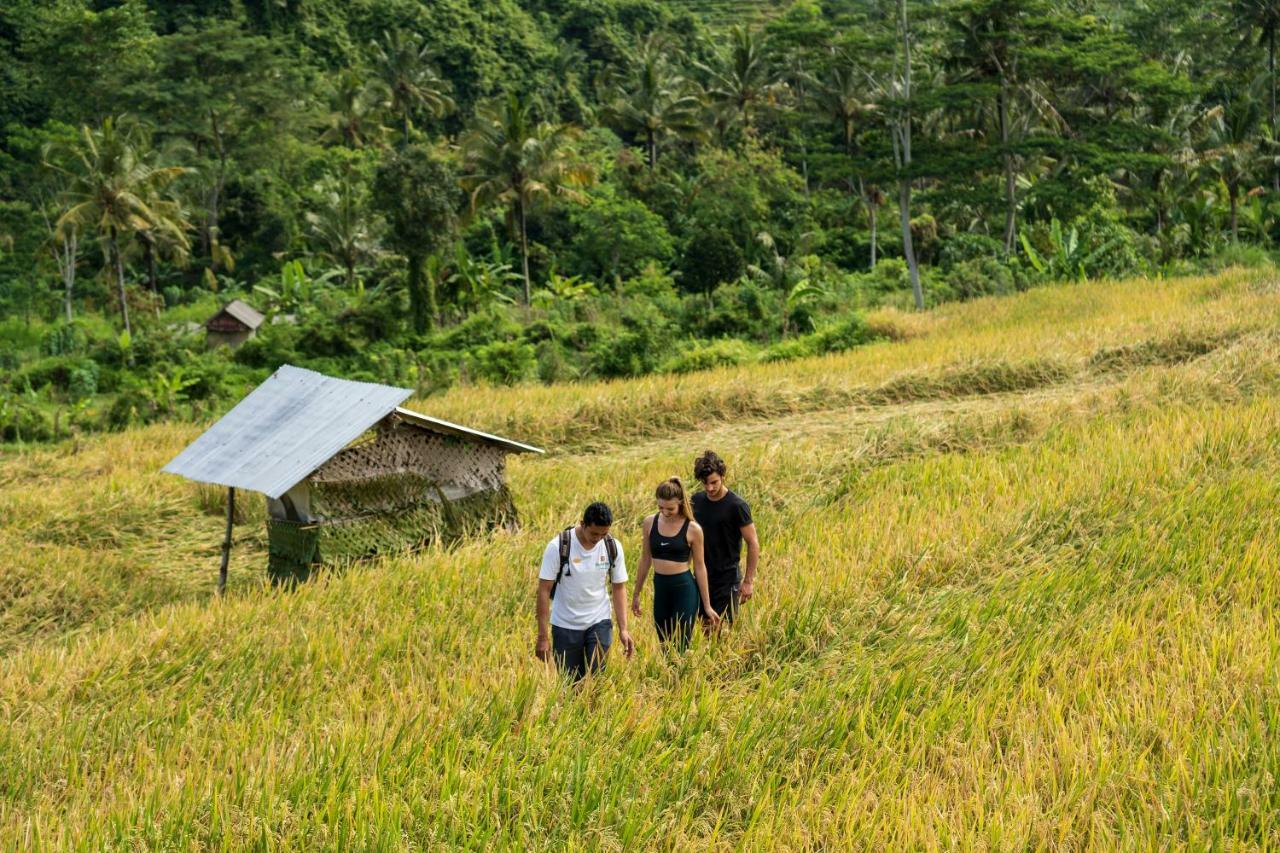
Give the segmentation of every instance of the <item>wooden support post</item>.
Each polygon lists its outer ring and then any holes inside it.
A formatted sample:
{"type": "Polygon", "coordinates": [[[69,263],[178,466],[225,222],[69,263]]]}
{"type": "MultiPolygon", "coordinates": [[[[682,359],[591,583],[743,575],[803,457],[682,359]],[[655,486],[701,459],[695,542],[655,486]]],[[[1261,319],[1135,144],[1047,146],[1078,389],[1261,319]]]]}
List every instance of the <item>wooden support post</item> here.
{"type": "Polygon", "coordinates": [[[222,546],[222,553],[218,584],[218,595],[223,595],[225,591],[228,573],[229,559],[231,549],[235,500],[235,487],[229,487],[228,492],[225,536],[222,546]]]}

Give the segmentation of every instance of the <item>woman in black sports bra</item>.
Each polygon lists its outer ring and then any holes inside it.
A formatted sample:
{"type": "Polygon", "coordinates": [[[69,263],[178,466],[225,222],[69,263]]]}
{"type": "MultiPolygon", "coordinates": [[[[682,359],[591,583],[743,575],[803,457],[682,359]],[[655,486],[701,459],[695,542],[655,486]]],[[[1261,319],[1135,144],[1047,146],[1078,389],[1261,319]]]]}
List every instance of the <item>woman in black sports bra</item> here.
{"type": "Polygon", "coordinates": [[[640,595],[651,566],[654,574],[654,618],[659,639],[664,642],[674,638],[681,649],[688,644],[700,610],[711,624],[720,621],[710,602],[706,569],[703,557],[703,535],[701,527],[696,523],[680,479],[673,477],[659,485],[656,491],[659,513],[645,518],[643,543],[631,609],[638,617],[641,612],[640,595]]]}

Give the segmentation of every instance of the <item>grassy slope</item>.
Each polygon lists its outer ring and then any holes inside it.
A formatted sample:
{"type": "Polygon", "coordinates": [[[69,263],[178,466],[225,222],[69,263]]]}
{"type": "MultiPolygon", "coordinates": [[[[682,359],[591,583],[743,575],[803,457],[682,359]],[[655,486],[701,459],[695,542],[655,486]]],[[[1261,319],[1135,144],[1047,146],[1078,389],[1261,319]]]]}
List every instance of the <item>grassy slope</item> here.
{"type": "Polygon", "coordinates": [[[469,845],[832,845],[854,837],[873,845],[1205,843],[1229,837],[1261,845],[1280,843],[1277,582],[1275,484],[1280,468],[1280,303],[1271,273],[1231,273],[1217,278],[1056,288],[914,316],[888,317],[909,339],[813,362],[565,389],[461,390],[431,405],[432,412],[555,445],[566,452],[512,463],[512,483],[527,520],[523,533],[372,566],[286,595],[261,590],[261,507],[243,528],[230,599],[208,602],[220,523],[208,497],[154,472],[194,431],[162,427],[0,460],[0,546],[11,561],[0,603],[0,848],[25,843],[157,845],[451,842],[469,845]],[[563,690],[529,661],[531,563],[543,540],[590,495],[615,502],[630,551],[653,482],[684,469],[704,442],[729,456],[741,491],[753,499],[768,551],[759,598],[729,642],[669,661],[642,619],[639,658],[575,694],[563,690]]]}

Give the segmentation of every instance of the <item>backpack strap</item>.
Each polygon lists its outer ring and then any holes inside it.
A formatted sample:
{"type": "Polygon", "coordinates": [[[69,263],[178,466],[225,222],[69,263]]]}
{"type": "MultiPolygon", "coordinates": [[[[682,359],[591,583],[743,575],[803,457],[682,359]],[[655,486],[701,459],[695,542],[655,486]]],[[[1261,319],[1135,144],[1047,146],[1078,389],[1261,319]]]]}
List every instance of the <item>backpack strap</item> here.
{"type": "MultiPolygon", "coordinates": [[[[562,577],[566,575],[572,576],[570,565],[570,539],[575,528],[571,526],[561,531],[558,542],[559,558],[559,566],[556,578],[549,596],[554,599],[555,592],[562,577]]],[[[606,535],[605,544],[609,565],[606,577],[606,584],[610,583],[613,571],[616,566],[618,555],[618,542],[610,535],[606,535]]]]}
{"type": "Polygon", "coordinates": [[[570,562],[570,537],[574,528],[570,527],[560,532],[558,541],[559,563],[556,577],[549,596],[554,599],[556,589],[562,576],[567,572],[571,577],[570,562]]]}

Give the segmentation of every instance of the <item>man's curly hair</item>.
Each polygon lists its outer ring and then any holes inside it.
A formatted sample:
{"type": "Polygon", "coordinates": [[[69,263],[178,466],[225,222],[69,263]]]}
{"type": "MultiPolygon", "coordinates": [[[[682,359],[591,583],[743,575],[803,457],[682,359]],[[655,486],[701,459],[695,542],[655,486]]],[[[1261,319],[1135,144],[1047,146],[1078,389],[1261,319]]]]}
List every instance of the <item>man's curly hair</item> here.
{"type": "Polygon", "coordinates": [[[719,474],[722,478],[727,470],[724,461],[713,450],[706,450],[695,459],[693,468],[695,479],[704,483],[711,474],[719,474]]]}

